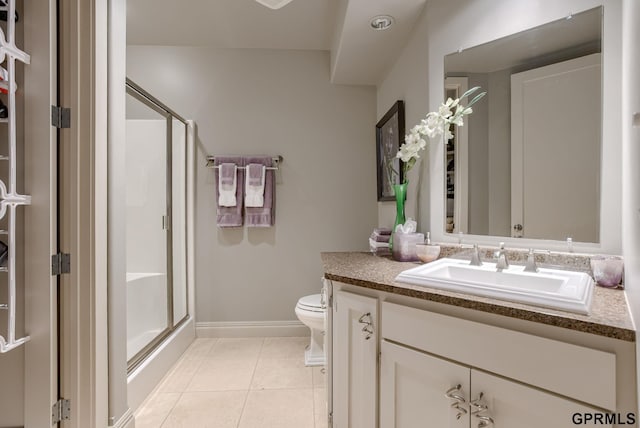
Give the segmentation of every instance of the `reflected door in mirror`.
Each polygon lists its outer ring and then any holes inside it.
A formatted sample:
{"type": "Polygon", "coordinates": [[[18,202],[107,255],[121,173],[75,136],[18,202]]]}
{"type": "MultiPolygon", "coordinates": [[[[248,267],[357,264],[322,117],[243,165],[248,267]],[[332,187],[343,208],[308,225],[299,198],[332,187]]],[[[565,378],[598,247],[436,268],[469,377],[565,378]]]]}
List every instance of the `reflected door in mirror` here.
{"type": "Polygon", "coordinates": [[[600,53],[586,56],[511,75],[512,162],[511,181],[511,214],[512,236],[542,239],[556,239],[560,237],[569,237],[578,242],[599,242],[599,206],[601,115],[601,91],[600,87],[601,65],[600,53]]]}

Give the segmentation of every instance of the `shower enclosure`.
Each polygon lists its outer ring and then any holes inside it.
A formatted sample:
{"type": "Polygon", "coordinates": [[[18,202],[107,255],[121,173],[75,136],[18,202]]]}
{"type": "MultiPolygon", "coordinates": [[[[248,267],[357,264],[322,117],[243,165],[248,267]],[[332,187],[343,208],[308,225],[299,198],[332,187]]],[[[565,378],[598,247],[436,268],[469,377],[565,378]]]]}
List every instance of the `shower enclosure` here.
{"type": "Polygon", "coordinates": [[[187,276],[187,145],[188,125],[187,121],[127,78],[126,131],[126,202],[126,290],[127,357],[129,374],[138,367],[189,318],[187,276]]]}

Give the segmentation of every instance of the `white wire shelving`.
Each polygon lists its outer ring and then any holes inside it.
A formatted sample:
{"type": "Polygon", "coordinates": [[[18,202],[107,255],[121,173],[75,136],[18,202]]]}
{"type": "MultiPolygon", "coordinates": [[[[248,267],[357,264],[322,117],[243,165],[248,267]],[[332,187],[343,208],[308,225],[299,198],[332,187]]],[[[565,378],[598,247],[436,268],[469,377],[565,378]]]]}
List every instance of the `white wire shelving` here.
{"type": "Polygon", "coordinates": [[[16,338],[16,215],[16,207],[23,205],[29,205],[32,197],[17,193],[16,100],[16,94],[17,86],[15,78],[16,66],[16,60],[29,64],[30,56],[18,48],[15,43],[15,0],[4,0],[5,6],[0,6],[0,11],[6,11],[7,16],[6,36],[0,27],[0,63],[6,62],[8,80],[3,82],[0,86],[8,90],[7,98],[8,118],[0,121],[6,123],[8,127],[8,154],[0,155],[0,161],[7,161],[9,167],[8,186],[0,180],[0,220],[8,214],[8,227],[6,231],[2,230],[0,234],[7,235],[8,254],[6,267],[0,269],[0,273],[8,275],[8,299],[6,303],[0,302],[0,311],[7,311],[7,337],[0,335],[0,353],[4,353],[20,346],[28,341],[31,337],[16,338]]]}

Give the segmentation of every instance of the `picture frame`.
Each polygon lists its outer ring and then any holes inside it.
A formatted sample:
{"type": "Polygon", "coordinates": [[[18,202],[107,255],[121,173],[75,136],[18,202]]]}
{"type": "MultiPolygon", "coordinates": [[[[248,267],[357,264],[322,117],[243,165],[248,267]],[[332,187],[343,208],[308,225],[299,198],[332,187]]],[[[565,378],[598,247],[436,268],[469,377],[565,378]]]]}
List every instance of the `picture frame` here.
{"type": "Polygon", "coordinates": [[[391,184],[402,184],[403,176],[403,162],[395,156],[404,141],[405,131],[405,125],[404,102],[398,99],[394,104],[385,114],[376,125],[377,169],[377,191],[378,201],[392,201],[396,199],[391,184]],[[398,173],[396,175],[389,171],[389,166],[398,173]],[[386,164],[385,160],[389,160],[390,164],[386,164]]]}

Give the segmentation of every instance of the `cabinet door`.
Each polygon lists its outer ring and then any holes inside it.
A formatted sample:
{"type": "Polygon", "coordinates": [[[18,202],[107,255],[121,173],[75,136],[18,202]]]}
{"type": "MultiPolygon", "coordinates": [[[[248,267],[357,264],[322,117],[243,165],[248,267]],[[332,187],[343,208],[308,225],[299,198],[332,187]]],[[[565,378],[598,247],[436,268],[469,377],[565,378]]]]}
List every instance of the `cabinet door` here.
{"type": "Polygon", "coordinates": [[[383,340],[381,346],[380,389],[380,426],[386,428],[456,428],[469,427],[470,419],[468,403],[470,372],[469,368],[383,340]]]}
{"type": "MultiPolygon", "coordinates": [[[[472,416],[471,428],[482,427],[479,417],[483,415],[490,416],[495,423],[486,426],[493,428],[509,428],[513,427],[526,428],[553,427],[558,428],[574,428],[578,425],[595,422],[584,422],[585,417],[597,417],[601,419],[596,425],[604,427],[614,426],[606,420],[613,416],[605,414],[600,410],[580,404],[574,401],[518,383],[472,369],[471,374],[471,411],[479,410],[473,403],[486,406],[487,410],[472,416]],[[475,402],[481,396],[480,403],[475,402]]],[[[627,415],[619,415],[624,422],[627,415]]]]}
{"type": "Polygon", "coordinates": [[[378,425],[376,419],[377,383],[377,299],[358,295],[338,290],[334,295],[333,305],[334,309],[333,324],[333,371],[333,428],[374,428],[378,425]]]}

